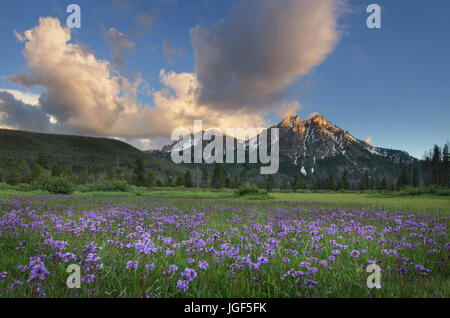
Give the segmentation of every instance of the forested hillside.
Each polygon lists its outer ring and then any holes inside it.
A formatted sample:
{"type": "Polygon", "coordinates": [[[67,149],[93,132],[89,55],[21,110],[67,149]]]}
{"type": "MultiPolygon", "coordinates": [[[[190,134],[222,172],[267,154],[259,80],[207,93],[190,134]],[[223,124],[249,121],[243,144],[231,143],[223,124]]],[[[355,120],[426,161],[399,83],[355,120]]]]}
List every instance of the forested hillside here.
{"type": "Polygon", "coordinates": [[[31,167],[41,155],[41,167],[49,169],[54,165],[56,165],[63,169],[70,166],[75,174],[79,174],[83,169],[87,169],[90,175],[99,176],[106,173],[108,169],[119,169],[124,168],[130,171],[135,168],[135,163],[137,159],[141,159],[144,163],[145,168],[151,170],[157,176],[165,177],[168,176],[174,176],[185,172],[185,170],[170,162],[143,152],[122,141],[104,138],[99,138],[65,135],[45,134],[30,132],[7,130],[0,130],[0,163],[4,162],[8,159],[13,159],[16,161],[24,161],[31,167]]]}

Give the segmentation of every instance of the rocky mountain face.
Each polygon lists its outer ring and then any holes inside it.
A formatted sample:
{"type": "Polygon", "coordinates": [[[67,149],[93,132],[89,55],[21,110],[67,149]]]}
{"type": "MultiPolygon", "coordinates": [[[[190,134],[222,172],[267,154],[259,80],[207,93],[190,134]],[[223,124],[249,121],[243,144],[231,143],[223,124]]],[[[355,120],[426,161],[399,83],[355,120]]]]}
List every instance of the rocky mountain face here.
{"type": "MultiPolygon", "coordinates": [[[[278,125],[268,128],[267,136],[271,136],[270,129],[279,128],[280,169],[279,174],[290,178],[297,172],[301,173],[304,179],[308,180],[312,178],[322,179],[333,173],[337,179],[347,169],[349,181],[358,182],[367,169],[372,176],[381,178],[385,177],[393,179],[399,176],[401,164],[411,164],[417,161],[406,152],[376,147],[354,137],[348,132],[327,121],[323,116],[317,115],[312,118],[304,121],[298,116],[288,116],[278,125]]],[[[170,152],[176,143],[164,147],[159,154],[167,159],[170,159],[170,152]]],[[[257,173],[259,165],[253,165],[245,164],[246,168],[251,172],[257,173]]],[[[202,141],[204,146],[209,142],[202,141]]],[[[248,151],[248,140],[245,147],[248,151]]]]}
{"type": "Polygon", "coordinates": [[[336,174],[346,169],[355,177],[368,169],[372,174],[383,176],[392,174],[395,165],[410,164],[417,161],[406,152],[375,147],[354,137],[344,130],[327,121],[323,116],[318,115],[303,122],[299,116],[288,116],[279,124],[275,127],[279,129],[280,139],[280,155],[283,159],[284,164],[293,167],[297,167],[306,178],[315,175],[323,175],[324,172],[336,174]]]}

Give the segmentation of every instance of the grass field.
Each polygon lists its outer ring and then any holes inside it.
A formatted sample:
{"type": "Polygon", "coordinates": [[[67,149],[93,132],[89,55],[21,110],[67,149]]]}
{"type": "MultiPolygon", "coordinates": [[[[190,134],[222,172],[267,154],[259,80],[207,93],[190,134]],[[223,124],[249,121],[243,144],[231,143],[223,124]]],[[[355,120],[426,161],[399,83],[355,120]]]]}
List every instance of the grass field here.
{"type": "Polygon", "coordinates": [[[450,297],[450,283],[448,227],[450,220],[449,197],[400,197],[388,194],[350,193],[289,193],[275,192],[261,200],[235,198],[232,191],[134,190],[128,193],[76,193],[72,196],[51,196],[44,193],[22,193],[0,192],[0,297],[278,297],[450,297]],[[365,268],[375,262],[382,270],[381,289],[370,289],[365,285],[369,274],[365,268]],[[69,289],[66,284],[68,264],[78,264],[81,270],[81,289],[69,289]]]}

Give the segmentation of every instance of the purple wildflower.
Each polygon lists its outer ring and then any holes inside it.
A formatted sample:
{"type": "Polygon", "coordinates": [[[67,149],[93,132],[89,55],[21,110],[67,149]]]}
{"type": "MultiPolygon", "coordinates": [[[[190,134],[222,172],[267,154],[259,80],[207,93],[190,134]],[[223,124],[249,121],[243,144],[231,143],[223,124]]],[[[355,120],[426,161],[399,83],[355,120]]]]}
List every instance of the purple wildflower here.
{"type": "Polygon", "coordinates": [[[185,280],[178,280],[177,285],[177,289],[179,289],[183,291],[184,292],[186,292],[188,290],[189,286],[189,282],[185,280]]]}
{"type": "Polygon", "coordinates": [[[155,265],[154,264],[154,263],[150,264],[145,265],[145,266],[147,273],[151,271],[153,271],[155,265]]]}
{"type": "Polygon", "coordinates": [[[126,267],[127,270],[132,270],[130,269],[137,270],[138,268],[138,261],[128,261],[126,267]]]}
{"type": "Polygon", "coordinates": [[[209,265],[208,262],[204,261],[200,261],[198,265],[198,266],[201,270],[205,270],[207,269],[209,265]]]}
{"type": "Polygon", "coordinates": [[[94,281],[95,277],[95,275],[91,274],[89,275],[87,275],[81,279],[81,281],[87,283],[85,284],[90,284],[94,281]]]}
{"type": "Polygon", "coordinates": [[[191,281],[195,278],[197,277],[197,272],[195,270],[190,268],[186,268],[182,274],[181,273],[181,277],[185,279],[190,282],[191,281]]]}
{"type": "Polygon", "coordinates": [[[173,264],[174,265],[170,265],[169,268],[170,271],[173,272],[177,271],[178,269],[177,265],[173,264]]]}

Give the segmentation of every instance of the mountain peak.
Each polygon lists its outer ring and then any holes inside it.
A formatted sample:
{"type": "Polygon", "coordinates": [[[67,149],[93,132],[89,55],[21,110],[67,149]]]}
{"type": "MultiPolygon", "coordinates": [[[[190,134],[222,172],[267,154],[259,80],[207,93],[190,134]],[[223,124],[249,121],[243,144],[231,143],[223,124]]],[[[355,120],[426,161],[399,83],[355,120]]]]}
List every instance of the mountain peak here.
{"type": "Polygon", "coordinates": [[[321,115],[316,113],[314,116],[309,119],[309,121],[316,123],[320,126],[324,126],[328,124],[328,122],[325,118],[325,117],[321,115]]]}
{"type": "Polygon", "coordinates": [[[300,117],[296,115],[289,115],[284,118],[284,119],[279,125],[279,127],[293,127],[300,126],[302,123],[302,121],[300,117]]]}

